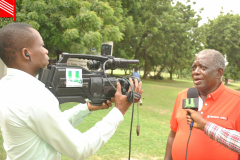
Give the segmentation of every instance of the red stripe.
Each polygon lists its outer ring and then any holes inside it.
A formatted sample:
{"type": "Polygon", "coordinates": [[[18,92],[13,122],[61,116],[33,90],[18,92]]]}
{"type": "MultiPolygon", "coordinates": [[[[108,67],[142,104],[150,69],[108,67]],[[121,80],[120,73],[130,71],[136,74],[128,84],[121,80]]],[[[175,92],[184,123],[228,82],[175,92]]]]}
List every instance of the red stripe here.
{"type": "Polygon", "coordinates": [[[16,21],[16,0],[14,0],[14,21],[16,21]]]}

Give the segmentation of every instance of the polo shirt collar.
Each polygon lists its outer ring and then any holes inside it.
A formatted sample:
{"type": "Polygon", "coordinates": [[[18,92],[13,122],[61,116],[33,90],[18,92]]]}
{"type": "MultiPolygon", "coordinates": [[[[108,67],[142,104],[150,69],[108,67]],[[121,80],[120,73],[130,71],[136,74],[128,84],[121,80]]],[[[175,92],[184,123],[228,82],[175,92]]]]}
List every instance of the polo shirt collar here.
{"type": "Polygon", "coordinates": [[[218,90],[216,90],[208,95],[212,95],[211,96],[215,102],[216,98],[217,100],[219,96],[224,92],[225,88],[224,84],[223,83],[222,81],[220,85],[217,89],[218,90]]]}
{"type": "Polygon", "coordinates": [[[26,82],[29,82],[30,81],[36,85],[42,86],[45,87],[45,85],[35,77],[34,77],[31,75],[21,70],[13,68],[7,68],[7,76],[20,78],[22,79],[26,79],[26,82]]]}

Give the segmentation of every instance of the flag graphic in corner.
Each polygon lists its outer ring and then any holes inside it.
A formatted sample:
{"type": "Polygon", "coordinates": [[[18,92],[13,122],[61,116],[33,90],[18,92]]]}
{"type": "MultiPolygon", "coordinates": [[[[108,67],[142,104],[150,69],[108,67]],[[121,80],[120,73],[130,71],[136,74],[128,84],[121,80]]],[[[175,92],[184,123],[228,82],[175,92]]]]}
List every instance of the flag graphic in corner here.
{"type": "Polygon", "coordinates": [[[13,0],[0,0],[0,17],[5,18],[13,18],[14,14],[13,13],[13,0]]]}

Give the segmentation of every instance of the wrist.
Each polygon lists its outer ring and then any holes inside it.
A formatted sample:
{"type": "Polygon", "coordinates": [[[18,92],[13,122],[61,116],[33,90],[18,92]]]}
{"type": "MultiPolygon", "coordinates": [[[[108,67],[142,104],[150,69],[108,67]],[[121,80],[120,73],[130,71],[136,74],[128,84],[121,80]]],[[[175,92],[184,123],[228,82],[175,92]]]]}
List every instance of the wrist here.
{"type": "Polygon", "coordinates": [[[208,121],[204,119],[203,118],[199,124],[199,129],[203,131],[204,131],[204,129],[206,125],[208,122],[208,121]]]}
{"type": "Polygon", "coordinates": [[[131,103],[117,104],[116,102],[115,107],[124,115],[131,105],[131,103]]]}

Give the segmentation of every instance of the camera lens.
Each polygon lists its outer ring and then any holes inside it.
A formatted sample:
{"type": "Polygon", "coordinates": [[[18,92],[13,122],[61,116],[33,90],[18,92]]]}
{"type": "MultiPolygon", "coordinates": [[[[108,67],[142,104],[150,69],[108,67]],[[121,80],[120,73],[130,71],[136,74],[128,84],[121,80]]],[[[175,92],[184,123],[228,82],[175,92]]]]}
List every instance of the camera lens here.
{"type": "Polygon", "coordinates": [[[100,65],[100,62],[93,60],[91,60],[87,62],[87,66],[89,70],[94,70],[99,69],[100,65]]]}

